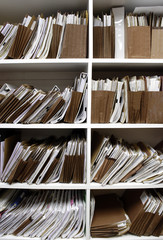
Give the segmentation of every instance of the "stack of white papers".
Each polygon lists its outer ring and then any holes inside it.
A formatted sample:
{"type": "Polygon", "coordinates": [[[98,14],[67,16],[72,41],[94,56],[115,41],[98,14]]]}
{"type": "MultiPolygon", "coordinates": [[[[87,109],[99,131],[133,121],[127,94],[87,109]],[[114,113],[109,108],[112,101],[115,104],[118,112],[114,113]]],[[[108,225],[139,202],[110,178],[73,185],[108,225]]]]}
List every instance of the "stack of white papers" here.
{"type": "Polygon", "coordinates": [[[69,190],[39,191],[24,191],[5,190],[1,191],[0,198],[0,212],[1,216],[0,221],[0,236],[11,234],[18,236],[33,238],[34,237],[38,237],[42,239],[55,239],[60,237],[65,239],[66,238],[80,238],[84,236],[85,226],[85,210],[84,192],[75,190],[73,191],[69,190]]]}

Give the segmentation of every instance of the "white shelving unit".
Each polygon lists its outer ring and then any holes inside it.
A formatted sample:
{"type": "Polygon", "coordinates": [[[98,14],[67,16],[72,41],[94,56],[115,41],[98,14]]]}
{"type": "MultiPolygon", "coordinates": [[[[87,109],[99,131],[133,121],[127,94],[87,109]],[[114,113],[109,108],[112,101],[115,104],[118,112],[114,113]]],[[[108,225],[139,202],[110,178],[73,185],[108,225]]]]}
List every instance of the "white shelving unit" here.
{"type": "MultiPolygon", "coordinates": [[[[109,12],[109,9],[114,6],[125,6],[127,11],[132,11],[135,6],[163,5],[163,0],[158,0],[154,1],[150,0],[87,0],[28,0],[0,0],[1,8],[0,24],[7,21],[12,22],[21,22],[26,13],[38,15],[42,13],[46,16],[54,14],[59,10],[63,12],[69,11],[70,12],[80,10],[88,9],[89,13],[89,18],[88,59],[49,59],[11,60],[9,59],[0,61],[0,85],[6,82],[18,85],[24,83],[28,83],[48,91],[52,86],[57,85],[62,89],[68,85],[72,85],[75,77],[83,71],[88,73],[88,100],[87,119],[86,123],[80,124],[65,124],[61,123],[56,125],[46,124],[32,124],[28,125],[22,124],[0,124],[1,132],[10,129],[18,130],[24,137],[36,136],[43,137],[49,135],[54,135],[67,134],[73,129],[82,129],[86,132],[87,140],[87,180],[86,184],[42,184],[38,185],[34,184],[30,185],[17,183],[11,185],[4,183],[0,183],[0,188],[29,189],[81,189],[86,191],[86,231],[84,239],[88,240],[91,239],[90,234],[90,191],[101,193],[113,191],[119,194],[125,189],[150,188],[163,188],[163,184],[157,185],[125,183],[121,183],[113,185],[108,185],[104,187],[98,184],[90,182],[91,135],[92,131],[96,131],[107,134],[113,134],[122,137],[128,141],[134,141],[141,140],[147,142],[153,146],[161,140],[163,135],[163,124],[91,124],[91,79],[101,74],[109,76],[124,76],[126,73],[137,74],[146,72],[150,74],[163,74],[163,59],[93,59],[93,14],[99,14],[103,12],[109,12]]],[[[158,239],[163,240],[163,236],[158,238],[153,236],[145,237],[139,237],[128,234],[126,235],[108,239],[135,240],[151,240],[158,239]]],[[[10,239],[14,240],[19,239],[32,239],[12,236],[5,236],[0,239],[10,239]]]]}

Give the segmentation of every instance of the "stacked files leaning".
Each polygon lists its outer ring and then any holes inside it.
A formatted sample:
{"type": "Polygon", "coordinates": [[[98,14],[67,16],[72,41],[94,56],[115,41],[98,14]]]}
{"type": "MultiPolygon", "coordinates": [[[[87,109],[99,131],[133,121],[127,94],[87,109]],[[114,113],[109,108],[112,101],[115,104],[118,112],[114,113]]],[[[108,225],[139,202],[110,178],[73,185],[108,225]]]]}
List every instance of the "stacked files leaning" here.
{"type": "Polygon", "coordinates": [[[62,93],[56,85],[49,91],[47,92],[27,84],[23,84],[19,87],[8,84],[4,84],[0,90],[0,122],[13,123],[15,124],[20,123],[57,123],[62,121],[70,123],[80,123],[86,121],[87,97],[87,73],[81,73],[80,76],[75,78],[74,85],[73,87],[66,87],[62,93]]]}
{"type": "Polygon", "coordinates": [[[114,194],[110,194],[108,195],[104,195],[96,196],[95,199],[95,208],[93,218],[91,225],[91,236],[96,238],[105,237],[105,238],[110,237],[121,235],[126,233],[129,229],[131,224],[129,218],[125,212],[122,206],[122,204],[118,198],[119,197],[114,194]]]}
{"type": "Polygon", "coordinates": [[[0,195],[0,237],[7,235],[12,234],[19,237],[19,238],[26,237],[32,238],[37,237],[43,240],[48,239],[55,239],[60,237],[64,239],[67,238],[79,238],[84,237],[85,225],[85,203],[84,198],[85,193],[81,191],[74,190],[74,191],[69,190],[37,191],[11,190],[1,190],[0,195]]]}
{"type": "Polygon", "coordinates": [[[15,59],[34,59],[57,58],[87,58],[87,34],[88,14],[87,10],[75,13],[68,14],[62,14],[58,12],[56,17],[52,16],[44,17],[43,14],[38,15],[38,17],[27,15],[23,19],[22,23],[16,24],[4,23],[0,28],[0,59],[10,58],[15,59]]]}
{"type": "Polygon", "coordinates": [[[29,184],[36,183],[36,184],[45,183],[53,183],[57,182],[66,183],[84,183],[86,180],[86,143],[85,136],[84,132],[73,132],[71,136],[58,138],[52,136],[48,138],[36,140],[37,139],[31,139],[27,141],[18,141],[17,137],[13,135],[5,138],[4,140],[0,142],[0,148],[1,152],[0,159],[1,166],[0,170],[0,181],[9,183],[18,182],[22,183],[25,182],[29,184]]]}
{"type": "Polygon", "coordinates": [[[93,136],[92,146],[91,171],[91,180],[102,184],[102,185],[119,183],[120,182],[132,182],[152,184],[157,184],[162,183],[163,179],[163,153],[161,150],[162,142],[158,148],[156,145],[156,149],[145,143],[141,142],[130,144],[122,139],[115,138],[114,136],[106,137],[94,131],[93,136]]]}

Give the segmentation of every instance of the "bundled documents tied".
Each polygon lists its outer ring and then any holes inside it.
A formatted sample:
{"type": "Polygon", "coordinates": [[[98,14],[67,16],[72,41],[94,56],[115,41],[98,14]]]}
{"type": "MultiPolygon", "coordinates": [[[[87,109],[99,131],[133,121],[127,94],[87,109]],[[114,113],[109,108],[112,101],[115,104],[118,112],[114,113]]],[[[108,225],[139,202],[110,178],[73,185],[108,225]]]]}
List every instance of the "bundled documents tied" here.
{"type": "Polygon", "coordinates": [[[76,77],[73,87],[66,87],[62,93],[56,85],[50,91],[46,92],[42,90],[36,88],[27,84],[24,84],[19,87],[15,87],[8,84],[4,84],[0,90],[0,122],[13,123],[15,124],[20,123],[57,123],[62,121],[72,123],[80,123],[86,121],[87,97],[87,73],[81,73],[79,77],[80,78],[76,77]]]}
{"type": "Polygon", "coordinates": [[[38,140],[32,139],[28,141],[18,141],[16,136],[11,136],[7,137],[0,142],[0,148],[1,152],[0,159],[0,181],[10,183],[17,182],[25,182],[29,184],[36,183],[36,184],[45,183],[56,183],[54,182],[69,183],[71,182],[76,183],[84,183],[86,180],[86,142],[84,132],[73,132],[71,137],[63,138],[63,137],[58,139],[52,136],[46,139],[38,140]]]}
{"type": "Polygon", "coordinates": [[[95,196],[95,200],[90,200],[95,203],[94,204],[90,204],[93,206],[94,214],[92,213],[93,217],[91,225],[91,236],[94,237],[99,238],[103,237],[106,238],[125,234],[129,229],[131,224],[130,220],[128,216],[125,212],[119,199],[117,195],[113,194],[108,194],[110,195],[105,195],[95,196]]]}
{"type": "Polygon", "coordinates": [[[6,23],[0,27],[0,59],[8,58],[17,59],[34,59],[57,58],[87,58],[87,35],[88,15],[88,11],[82,11],[75,14],[62,14],[58,12],[56,17],[50,16],[45,18],[42,14],[37,17],[33,16],[26,15],[24,18],[22,23],[18,24],[12,24],[6,23]]]}
{"type": "Polygon", "coordinates": [[[53,240],[60,237],[64,239],[67,238],[81,238],[84,236],[85,226],[85,193],[81,191],[73,190],[75,191],[68,190],[38,191],[10,190],[1,190],[0,195],[0,237],[11,234],[21,237],[28,237],[31,239],[35,237],[42,239],[42,240],[49,239],[53,240]]]}
{"type": "Polygon", "coordinates": [[[122,139],[117,139],[113,136],[109,137],[102,136],[95,132],[94,132],[92,144],[92,157],[91,176],[91,180],[102,184],[102,185],[119,183],[120,182],[132,182],[154,184],[158,184],[163,182],[163,152],[161,152],[161,148],[159,147],[160,150],[155,149],[152,147],[142,142],[131,144],[122,139]]]}

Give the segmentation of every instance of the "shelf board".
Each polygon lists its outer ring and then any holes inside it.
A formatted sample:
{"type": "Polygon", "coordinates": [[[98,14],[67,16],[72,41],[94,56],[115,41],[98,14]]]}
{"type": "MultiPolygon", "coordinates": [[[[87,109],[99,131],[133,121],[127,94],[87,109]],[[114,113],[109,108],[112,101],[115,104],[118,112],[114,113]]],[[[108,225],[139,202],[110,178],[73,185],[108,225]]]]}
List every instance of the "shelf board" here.
{"type": "Polygon", "coordinates": [[[163,59],[132,59],[126,58],[122,59],[116,58],[118,59],[114,58],[93,58],[92,61],[93,65],[94,63],[97,64],[106,64],[104,63],[108,64],[108,63],[116,65],[114,64],[133,64],[131,65],[135,64],[142,65],[142,64],[144,65],[148,64],[149,65],[154,65],[152,64],[157,65],[163,65],[163,59]]]}
{"type": "Polygon", "coordinates": [[[123,123],[125,124],[119,123],[114,123],[116,124],[108,123],[100,124],[96,123],[98,124],[91,124],[91,128],[94,129],[92,128],[97,128],[101,129],[99,128],[105,129],[103,128],[111,129],[118,128],[122,129],[123,128],[125,129],[132,128],[130,129],[137,128],[135,129],[144,128],[142,129],[147,128],[163,128],[163,124],[135,124],[123,123]]]}
{"type": "MultiPolygon", "coordinates": [[[[0,240],[40,240],[42,239],[37,237],[33,238],[29,237],[24,237],[20,236],[20,237],[12,235],[4,235],[6,236],[0,237],[0,240]]],[[[78,240],[86,240],[86,237],[82,237],[84,238],[78,238],[78,240]]],[[[63,240],[63,238],[57,238],[57,240],[63,240]]],[[[74,240],[75,238],[74,239],[71,238],[69,239],[66,240],[74,240]]],[[[66,239],[65,237],[64,239],[66,239]]]]}
{"type": "Polygon", "coordinates": [[[32,240],[30,239],[35,240],[39,240],[42,238],[37,238],[23,237],[21,236],[19,237],[11,235],[6,235],[2,237],[0,237],[0,240],[8,240],[6,239],[13,240],[32,240]]]}
{"type": "Polygon", "coordinates": [[[0,128],[3,129],[83,129],[87,128],[87,123],[79,124],[68,124],[64,123],[52,124],[11,124],[3,123],[5,124],[0,124],[0,128]]]}
{"type": "Polygon", "coordinates": [[[33,189],[37,190],[44,189],[48,190],[48,189],[52,190],[53,189],[87,189],[87,184],[79,184],[67,183],[69,184],[63,183],[56,183],[40,184],[30,184],[30,185],[26,183],[15,183],[11,184],[5,183],[0,182],[0,188],[11,189],[33,189]]]}
{"type": "Polygon", "coordinates": [[[117,239],[124,240],[157,240],[155,239],[159,240],[163,240],[163,236],[158,237],[150,236],[137,236],[130,234],[123,234],[125,235],[112,237],[106,238],[89,238],[92,240],[102,240],[106,239],[110,240],[114,239],[113,240],[117,239]]]}
{"type": "Polygon", "coordinates": [[[111,189],[148,189],[159,188],[163,188],[163,184],[151,184],[135,183],[136,182],[128,183],[119,183],[111,185],[107,185],[103,186],[101,184],[95,183],[94,182],[90,184],[90,189],[98,190],[111,189]]]}
{"type": "Polygon", "coordinates": [[[86,67],[89,61],[88,59],[71,59],[67,58],[69,59],[8,59],[0,60],[0,71],[4,72],[8,70],[13,71],[40,71],[38,72],[47,71],[72,71],[76,70],[80,71],[84,71],[83,67],[84,67],[86,72],[86,67]]]}

